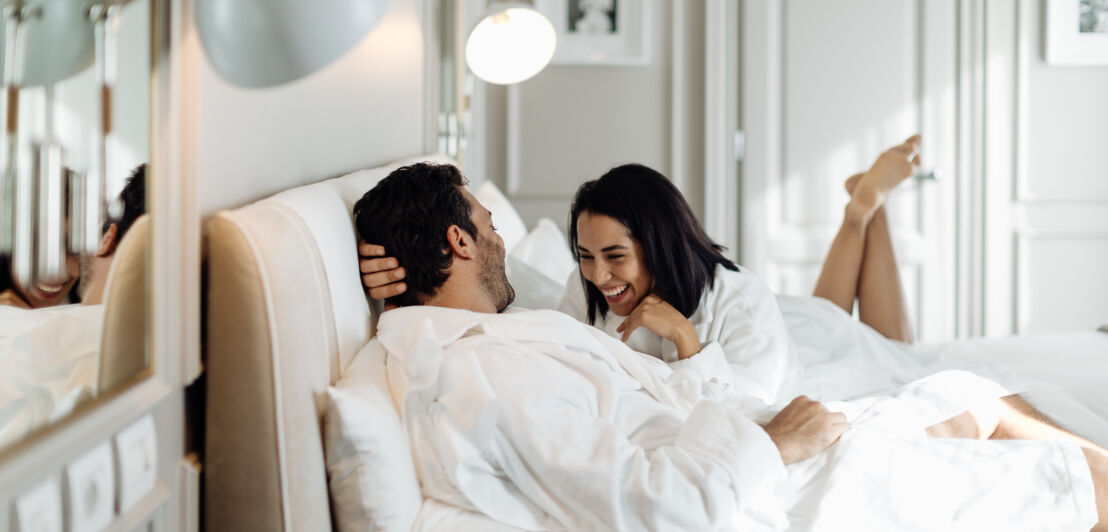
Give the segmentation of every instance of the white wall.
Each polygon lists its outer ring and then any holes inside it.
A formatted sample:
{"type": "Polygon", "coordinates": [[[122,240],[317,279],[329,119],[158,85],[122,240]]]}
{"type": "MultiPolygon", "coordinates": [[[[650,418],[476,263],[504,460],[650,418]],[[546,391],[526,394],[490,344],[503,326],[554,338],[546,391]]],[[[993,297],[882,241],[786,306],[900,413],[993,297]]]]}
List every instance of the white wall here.
{"type": "Polygon", "coordinates": [[[487,176],[510,197],[529,227],[542,217],[549,217],[564,226],[572,196],[580,182],[597,178],[612,166],[630,162],[644,163],[681,183],[694,207],[699,213],[703,162],[703,67],[703,2],[687,2],[675,6],[687,13],[686,19],[674,21],[675,3],[670,0],[653,0],[650,33],[650,62],[644,66],[548,66],[542,73],[512,89],[493,87],[487,92],[487,176]],[[682,168],[673,169],[673,115],[674,75],[688,99],[677,118],[688,135],[679,139],[676,148],[689,151],[688,161],[682,156],[682,168]],[[518,119],[518,180],[510,183],[509,152],[511,130],[509,122],[518,119]],[[680,60],[673,61],[674,34],[682,41],[680,60]],[[510,105],[511,90],[518,91],[518,107],[510,105]]]}
{"type": "Polygon", "coordinates": [[[374,30],[350,51],[325,68],[301,80],[273,88],[249,89],[229,84],[215,72],[200,49],[197,67],[195,165],[201,215],[248,202],[285,189],[424,152],[425,102],[423,12],[425,2],[418,0],[396,0],[374,30]]]}
{"type": "Polygon", "coordinates": [[[1025,39],[1027,76],[1019,90],[1027,91],[1018,118],[1025,124],[1018,142],[1013,214],[1015,279],[1014,328],[1018,332],[1090,331],[1108,322],[1108,170],[1105,152],[1108,142],[1108,66],[1088,67],[1052,66],[1044,61],[1043,1],[1021,1],[1021,39],[1025,39]]]}

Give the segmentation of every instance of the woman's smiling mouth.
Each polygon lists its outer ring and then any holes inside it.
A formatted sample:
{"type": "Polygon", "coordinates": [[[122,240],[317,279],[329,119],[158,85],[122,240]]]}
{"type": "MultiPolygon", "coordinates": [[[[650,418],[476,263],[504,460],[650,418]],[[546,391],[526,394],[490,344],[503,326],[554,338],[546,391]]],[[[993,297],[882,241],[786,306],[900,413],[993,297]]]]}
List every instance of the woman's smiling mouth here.
{"type": "Polygon", "coordinates": [[[620,299],[623,294],[625,294],[630,285],[631,284],[623,284],[618,286],[601,289],[602,294],[610,301],[616,301],[620,299]]]}

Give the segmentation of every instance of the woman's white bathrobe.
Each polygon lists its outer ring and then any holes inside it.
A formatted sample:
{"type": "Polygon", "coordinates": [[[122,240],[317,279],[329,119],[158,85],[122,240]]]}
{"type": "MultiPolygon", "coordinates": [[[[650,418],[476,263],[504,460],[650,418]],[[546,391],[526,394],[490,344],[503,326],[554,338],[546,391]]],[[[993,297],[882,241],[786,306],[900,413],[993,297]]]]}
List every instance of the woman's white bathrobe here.
{"type": "MultiPolygon", "coordinates": [[[[943,359],[937,346],[914,346],[887,339],[823,298],[797,296],[775,296],[760,278],[743,267],[736,272],[717,265],[712,287],[704,292],[697,310],[689,317],[703,346],[702,352],[686,360],[708,353],[714,359],[719,351],[731,367],[735,383],[744,393],[769,405],[783,405],[798,395],[804,394],[821,401],[848,399],[889,392],[904,384],[943,370],[963,368],[967,365],[943,359]]],[[[676,345],[641,327],[635,330],[627,342],[633,349],[671,362],[677,360],[676,345]]],[[[577,273],[569,279],[558,309],[587,324],[586,298],[577,273]]],[[[622,335],[616,331],[625,318],[609,313],[606,318],[598,318],[596,326],[617,339],[622,335]]],[[[995,368],[974,367],[975,373],[985,373],[994,379],[1009,380],[995,368]]],[[[1004,395],[1018,391],[1009,384],[1004,395]]]]}
{"type": "MultiPolygon", "coordinates": [[[[521,311],[495,315],[433,307],[409,307],[384,313],[378,324],[378,336],[366,349],[386,349],[390,389],[408,431],[424,495],[523,529],[619,530],[712,530],[729,527],[744,530],[905,530],[1079,530],[1095,522],[1091,480],[1080,449],[1069,443],[983,442],[921,438],[923,426],[953,414],[976,398],[943,396],[931,380],[913,384],[895,396],[831,405],[847,413],[855,427],[826,453],[784,468],[773,442],[749,417],[759,409],[728,377],[699,362],[672,367],[653,357],[636,353],[613,337],[555,311],[521,311]]],[[[974,379],[972,375],[951,371],[946,379],[974,379]]]]}
{"type": "MultiPolygon", "coordinates": [[[[760,278],[746,270],[732,271],[717,265],[712,288],[702,295],[700,304],[690,319],[703,346],[702,352],[687,359],[691,360],[703,355],[714,358],[721,355],[731,365],[736,383],[748,395],[774,405],[785,383],[794,380],[799,368],[796,354],[774,295],[760,278]]],[[[671,363],[678,360],[676,345],[641,326],[633,332],[627,343],[636,351],[649,354],[671,363]]],[[[587,305],[584,291],[576,271],[567,282],[565,293],[558,309],[587,324],[587,305]]],[[[606,317],[599,317],[594,325],[618,339],[622,335],[616,330],[625,318],[609,313],[606,317]]]]}

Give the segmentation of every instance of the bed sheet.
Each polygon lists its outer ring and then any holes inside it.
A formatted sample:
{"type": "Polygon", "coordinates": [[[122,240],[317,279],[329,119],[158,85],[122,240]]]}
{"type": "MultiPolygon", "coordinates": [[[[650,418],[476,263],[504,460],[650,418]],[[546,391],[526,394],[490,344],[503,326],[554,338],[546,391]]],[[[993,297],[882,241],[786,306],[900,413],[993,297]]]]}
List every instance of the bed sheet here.
{"type": "Polygon", "coordinates": [[[66,416],[79,404],[95,396],[99,346],[103,306],[69,305],[43,309],[28,310],[0,306],[0,447],[17,441],[38,428],[66,416]]]}
{"type": "Polygon", "coordinates": [[[1064,427],[1102,446],[1108,447],[1108,334],[1101,332],[1043,335],[1029,335],[990,339],[971,339],[954,341],[941,346],[940,352],[951,358],[974,364],[998,364],[1007,368],[1024,390],[1023,397],[1064,427]]]}

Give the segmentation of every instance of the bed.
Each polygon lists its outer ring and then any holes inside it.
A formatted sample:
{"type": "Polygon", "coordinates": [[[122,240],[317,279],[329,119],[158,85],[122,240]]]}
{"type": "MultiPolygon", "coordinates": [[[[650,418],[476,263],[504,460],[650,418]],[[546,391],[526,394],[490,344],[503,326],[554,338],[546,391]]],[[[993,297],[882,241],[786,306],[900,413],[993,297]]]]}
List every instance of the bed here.
{"type": "MultiPolygon", "coordinates": [[[[205,450],[205,523],[208,530],[327,530],[351,523],[349,512],[361,511],[359,524],[371,529],[398,530],[410,528],[420,505],[436,507],[435,501],[421,501],[410,455],[403,456],[406,438],[387,389],[383,357],[357,356],[362,378],[359,400],[370,406],[376,416],[360,418],[362,466],[381,470],[372,482],[360,484],[361,497],[328,492],[348,479],[345,474],[335,474],[336,458],[325,453],[325,442],[334,435],[335,394],[327,389],[338,382],[373,333],[377,310],[366,301],[359,279],[354,226],[349,215],[355,200],[398,165],[425,160],[450,162],[441,156],[425,156],[359,172],[286,191],[243,207],[218,213],[206,223],[208,258],[207,349],[207,398],[205,450]]],[[[1092,332],[1084,334],[954,342],[943,347],[948,354],[976,362],[1007,361],[1015,374],[1028,378],[1030,396],[1044,411],[1103,445],[1108,443],[1108,389],[1099,382],[1108,372],[1108,334],[1092,332]]],[[[487,530],[510,529],[443,506],[420,515],[428,528],[487,530]]],[[[553,290],[545,279],[565,270],[562,264],[544,276],[509,259],[510,277],[520,295],[553,290]]],[[[532,238],[533,249],[541,249],[546,235],[511,237],[517,247],[532,238]]],[[[525,263],[527,252],[512,254],[525,263]]]]}
{"type": "Polygon", "coordinates": [[[110,390],[132,379],[147,366],[145,337],[146,265],[148,219],[144,216],[136,221],[121,243],[112,261],[104,304],[98,305],[71,304],[30,310],[0,305],[0,448],[14,443],[40,428],[66,417],[82,404],[93,399],[102,391],[110,390]]]}

